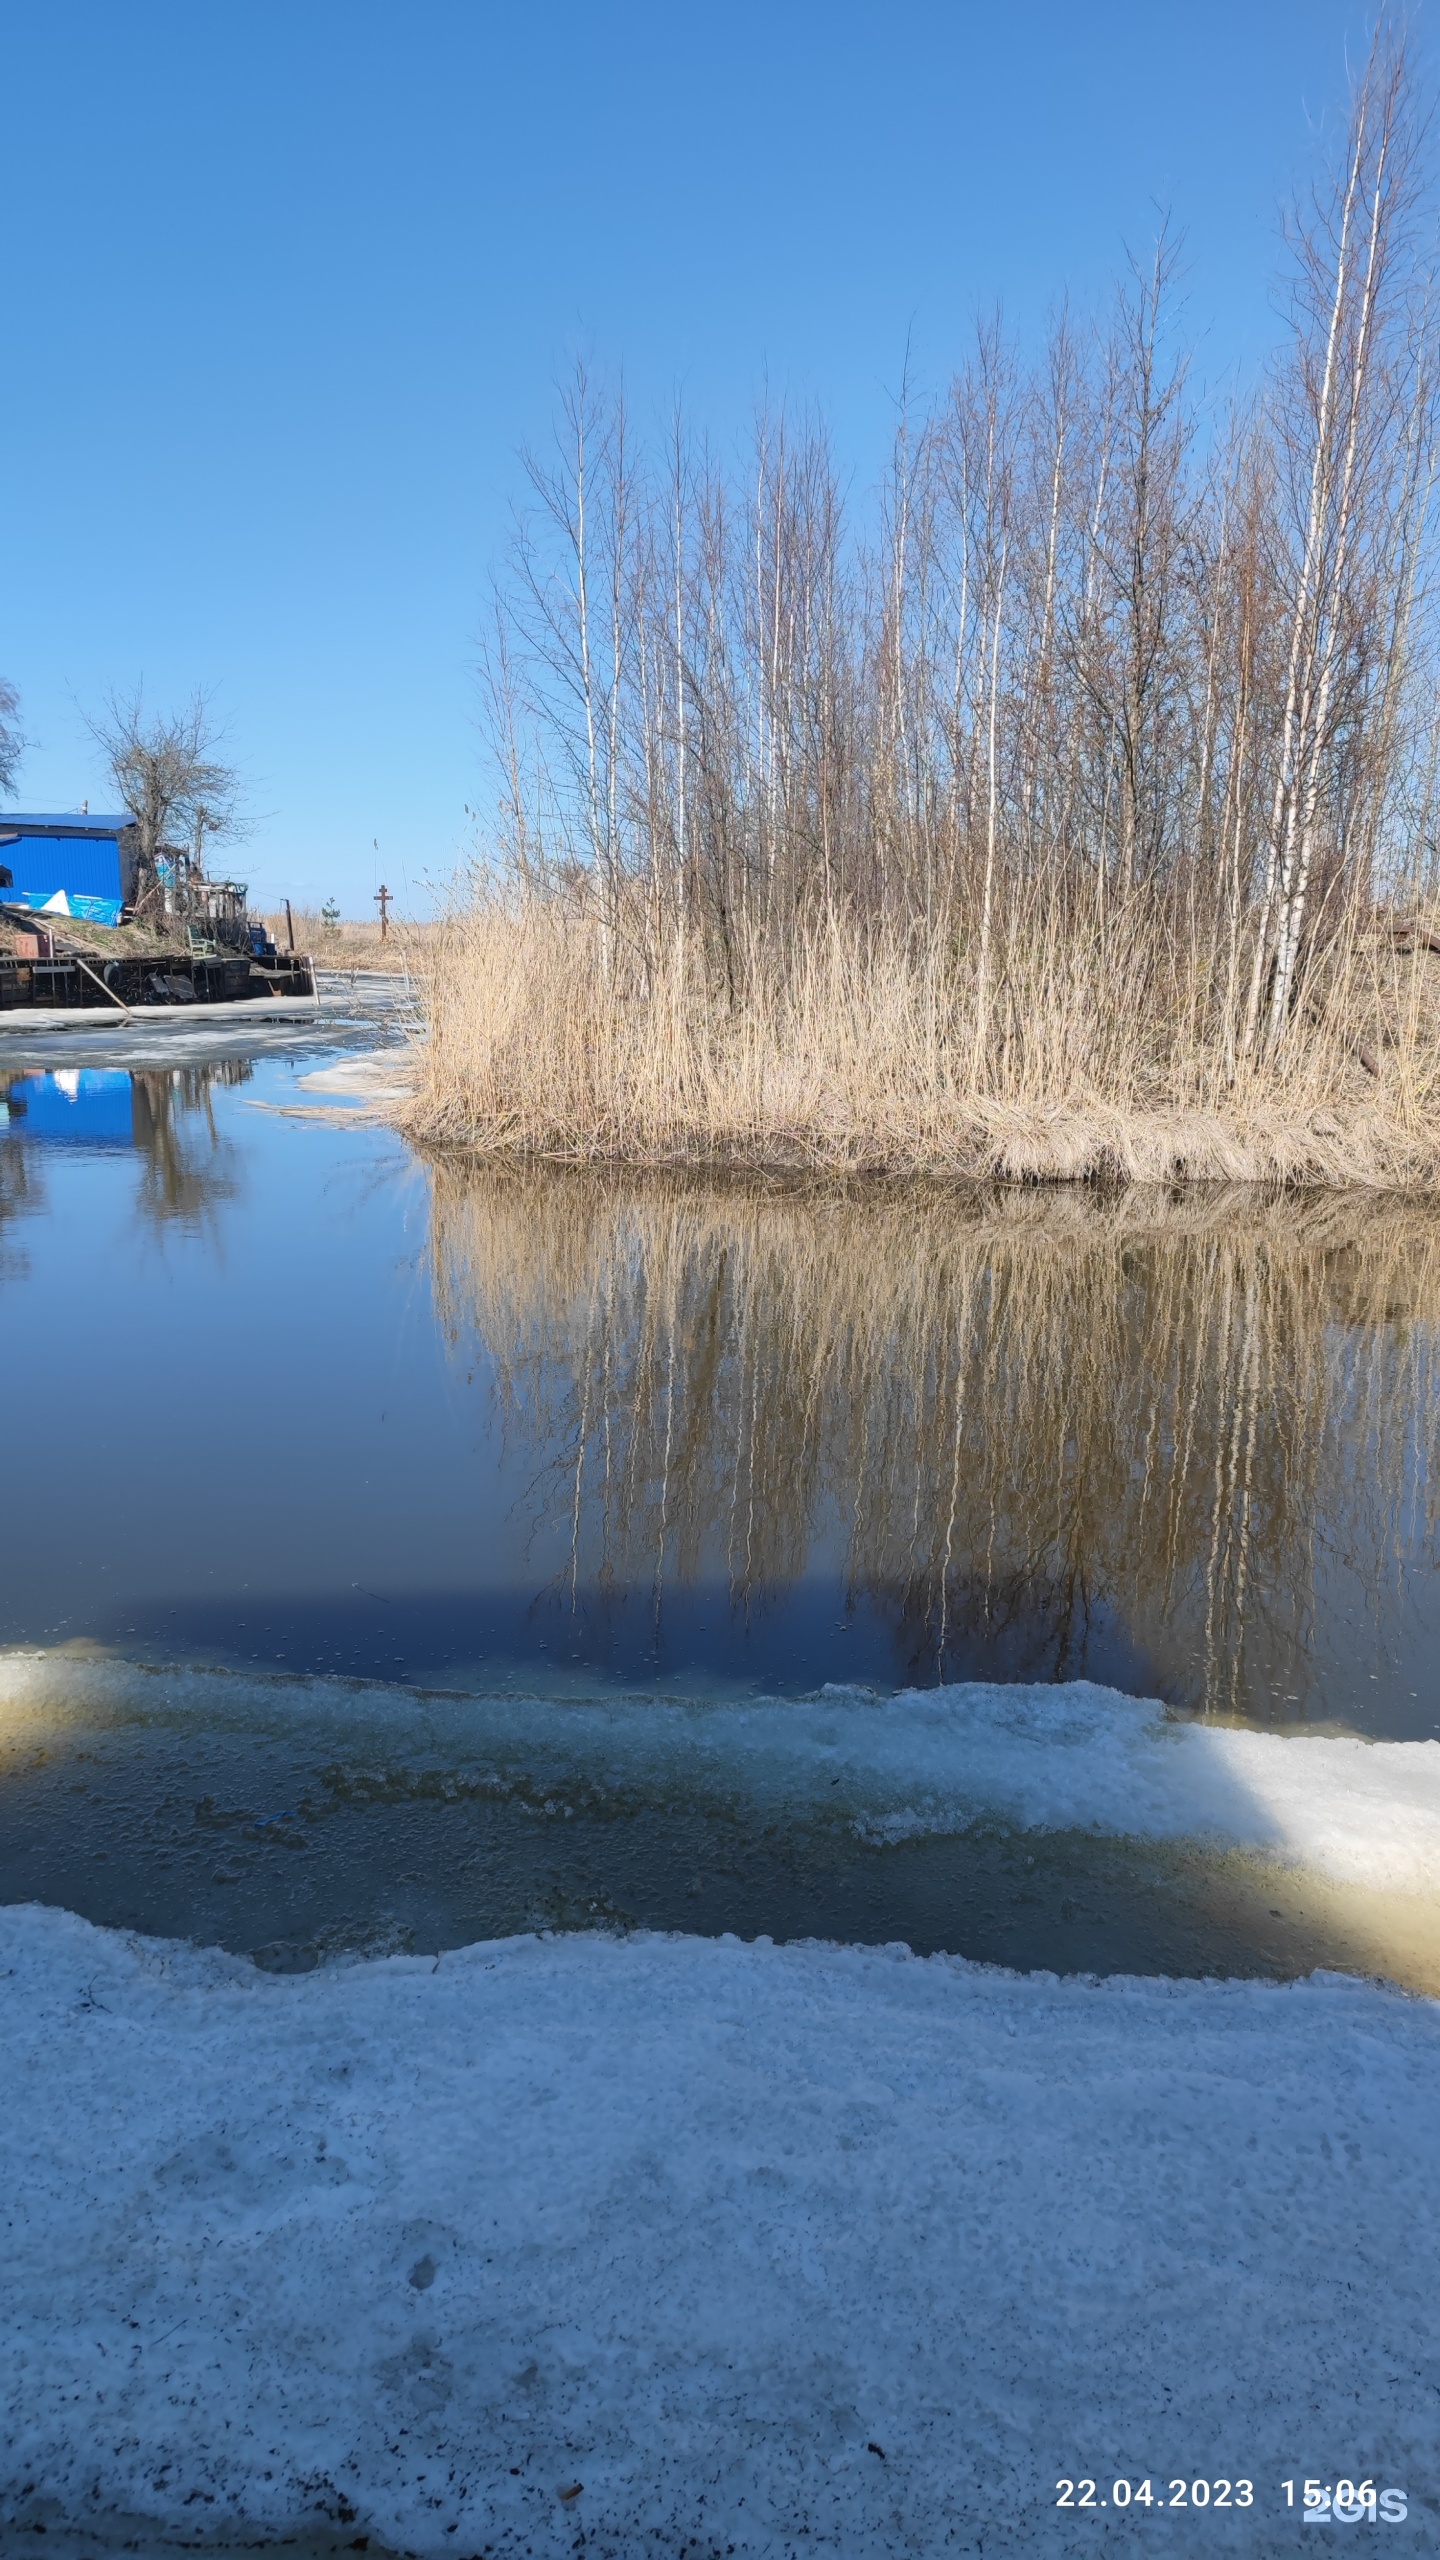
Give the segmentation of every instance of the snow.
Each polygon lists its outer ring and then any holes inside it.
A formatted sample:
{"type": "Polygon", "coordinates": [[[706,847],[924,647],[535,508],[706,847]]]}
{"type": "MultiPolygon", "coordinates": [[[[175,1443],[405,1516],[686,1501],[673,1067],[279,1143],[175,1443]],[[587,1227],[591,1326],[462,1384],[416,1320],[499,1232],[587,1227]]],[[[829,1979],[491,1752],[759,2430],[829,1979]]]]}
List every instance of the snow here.
{"type": "MultiPolygon", "coordinates": [[[[0,1910],[0,2130],[5,2518],[50,2524],[49,2550],[98,2551],[110,2518],[186,2534],[325,2521],[414,2552],[613,2555],[1042,2553],[1305,2548],[1279,2482],[1368,2476],[1409,2491],[1413,2547],[1432,2536],[1440,2306],[1433,2185],[1440,2031],[1437,2006],[1333,1975],[1290,1986],[1016,1976],[890,1950],[659,1938],[529,1938],[275,1978],[230,1957],[99,1930],[56,1910],[0,1910]],[[1253,2478],[1251,2513],[1062,2515],[1054,2483],[1074,2476],[1253,2478]]],[[[1093,1692],[1069,1746],[1091,1819],[1135,1794],[1105,1793],[1084,1718],[1104,1716],[1093,1692]]],[[[807,1710],[810,1750],[854,1751],[866,1715],[857,1702],[807,1710]]],[[[931,1738],[971,1715],[1017,1801],[1050,1814],[971,1697],[931,1738]]],[[[1185,1736],[1156,1743],[1161,1767],[1187,1769],[1185,1736]]],[[[1168,1778],[1138,1801],[1161,1812],[1179,1800],[1168,1778]]],[[[1284,1746],[1327,1768],[1324,1743],[1284,1746]]]]}
{"type": "Polygon", "coordinates": [[[49,1741],[66,1725],[145,1721],[193,1730],[198,1744],[223,1721],[380,1762],[462,1767],[504,1793],[520,1786],[591,1806],[636,1795],[778,1823],[817,1818],[848,1823],[862,1840],[883,1841],[1001,1822],[1022,1830],[1216,1842],[1315,1872],[1335,1883],[1433,1899],[1440,1890],[1440,1742],[1371,1742],[1354,1735],[1280,1735],[1172,1719],[1161,1706],[1087,1683],[948,1686],[883,1697],[836,1688],[809,1699],[685,1700],[623,1696],[584,1699],[427,1693],[384,1684],[152,1668],[53,1653],[0,1656],[0,1739],[49,1741]]]}

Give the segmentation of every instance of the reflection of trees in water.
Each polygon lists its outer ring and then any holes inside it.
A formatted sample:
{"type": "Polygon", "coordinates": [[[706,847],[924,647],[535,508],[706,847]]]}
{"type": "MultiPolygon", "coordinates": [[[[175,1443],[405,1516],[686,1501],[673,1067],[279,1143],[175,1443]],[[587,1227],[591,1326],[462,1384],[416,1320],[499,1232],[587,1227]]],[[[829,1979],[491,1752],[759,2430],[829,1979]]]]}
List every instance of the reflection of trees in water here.
{"type": "Polygon", "coordinates": [[[46,1205],[42,1169],[24,1145],[8,1142],[0,1143],[0,1277],[20,1272],[26,1267],[23,1255],[16,1250],[12,1230],[16,1221],[40,1213],[46,1205]]]}
{"type": "Polygon", "coordinates": [[[489,1348],[516,1427],[537,1445],[549,1508],[570,1518],[575,1585],[727,1575],[737,1595],[798,1578],[820,1544],[842,1543],[851,1583],[897,1612],[918,1677],[953,1669],[975,1638],[1010,1639],[1037,1674],[1079,1672],[1095,1614],[1117,1616],[1187,1694],[1215,1709],[1303,1692],[1305,1644],[1329,1576],[1353,1574],[1380,1597],[1435,1534],[1435,1315],[1440,1305],[1440,1213],[1340,1196],[1268,1202],[1072,1195],[823,1194],[474,1170],[446,1161],[434,1168],[434,1256],[442,1310],[452,1332],[477,1330],[489,1348]]]}
{"type": "Polygon", "coordinates": [[[138,1200],[143,1215],[159,1227],[200,1224],[236,1192],[236,1151],[217,1126],[213,1102],[214,1086],[238,1087],[252,1079],[253,1067],[249,1060],[222,1060],[164,1070],[132,1072],[132,1120],[134,1141],[143,1161],[138,1200]]]}

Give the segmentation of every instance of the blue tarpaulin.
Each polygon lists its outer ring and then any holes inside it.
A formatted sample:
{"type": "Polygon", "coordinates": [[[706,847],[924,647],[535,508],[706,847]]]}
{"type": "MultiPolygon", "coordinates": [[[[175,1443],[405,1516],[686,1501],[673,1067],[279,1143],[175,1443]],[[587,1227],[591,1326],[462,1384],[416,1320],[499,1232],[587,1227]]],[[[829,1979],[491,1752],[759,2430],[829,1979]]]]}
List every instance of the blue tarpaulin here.
{"type": "Polygon", "coordinates": [[[23,907],[37,914],[53,914],[59,917],[70,916],[81,920],[113,926],[119,925],[122,912],[122,899],[86,895],[73,890],[55,892],[48,896],[37,890],[24,891],[16,888],[0,893],[11,907],[23,907]]]}

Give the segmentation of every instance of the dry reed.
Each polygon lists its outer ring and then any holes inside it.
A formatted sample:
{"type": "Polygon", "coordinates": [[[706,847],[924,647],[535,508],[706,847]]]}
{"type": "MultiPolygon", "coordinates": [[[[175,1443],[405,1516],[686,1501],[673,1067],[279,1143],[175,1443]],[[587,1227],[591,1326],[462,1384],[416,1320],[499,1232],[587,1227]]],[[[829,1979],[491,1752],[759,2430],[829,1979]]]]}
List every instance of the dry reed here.
{"type": "Polygon", "coordinates": [[[941,975],[923,944],[892,929],[815,928],[770,969],[762,952],[748,963],[748,1002],[731,1008],[707,982],[692,952],[676,944],[644,987],[606,959],[593,923],[553,901],[476,904],[421,960],[430,1025],[409,1120],[418,1134],[482,1150],[570,1161],[699,1162],[1029,1179],[1203,1180],[1408,1186],[1436,1180],[1440,1150],[1440,963],[1417,950],[1399,962],[1388,939],[1350,952],[1339,1010],[1346,1031],[1313,1022],[1285,1051],[1232,1066],[1202,1028],[1203,990],[1179,985],[1139,928],[1100,950],[1054,931],[1005,959],[980,1072],[976,1070],[972,990],[941,975]],[[1379,1054],[1378,1076],[1356,1053],[1379,1054]]]}
{"type": "Polygon", "coordinates": [[[288,917],[284,909],[265,913],[261,919],[282,951],[287,947],[292,931],[296,949],[314,956],[323,968],[393,972],[414,966],[418,956],[437,935],[437,926],[392,915],[383,938],[378,919],[327,919],[322,911],[293,906],[288,917]]]}

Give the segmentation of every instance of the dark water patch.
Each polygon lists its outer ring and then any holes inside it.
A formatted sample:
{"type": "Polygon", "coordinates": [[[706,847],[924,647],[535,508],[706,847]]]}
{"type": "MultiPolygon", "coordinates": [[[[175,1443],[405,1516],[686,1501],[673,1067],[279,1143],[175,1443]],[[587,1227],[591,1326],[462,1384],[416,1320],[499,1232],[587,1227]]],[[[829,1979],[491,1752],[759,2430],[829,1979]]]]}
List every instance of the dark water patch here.
{"type": "Polygon", "coordinates": [[[0,1858],[10,1898],[63,1905],[100,1924],[216,1944],[286,1972],[358,1955],[424,1952],[537,1929],[645,1929],[886,1943],[1053,1971],[1279,1975],[1339,1964],[1440,1990],[1440,1912],[1432,1811],[1406,1801],[1406,1781],[1435,1797],[1426,1748],[1214,1734],[1092,1689],[1028,1687],[741,1703],[401,1694],[362,1684],[192,1674],[54,1657],[1,1665],[0,1858]],[[1299,1828],[1290,1777],[1304,1769],[1299,1828]]]}
{"type": "MultiPolygon", "coordinates": [[[[578,1789],[579,1802],[458,1772],[306,1771],[268,1749],[236,1758],[227,1798],[186,1799],[184,1763],[122,1773],[96,1753],[83,1781],[63,1756],[0,1789],[0,1850],[10,1898],[62,1905],[101,1925],[219,1945],[288,1972],[352,1956],[429,1952],[537,1929],[652,1928],[699,1934],[904,1944],[1000,1964],[1063,1971],[1283,1977],[1335,1962],[1384,1971],[1384,1958],[1358,1926],[1337,1924],[1334,1900],[1311,1878],[1283,1882],[1238,1855],[1203,1854],[1192,1844],[1097,1839],[1091,1832],[1041,1834],[983,1821],[961,1835],[863,1845],[845,1821],[753,1821],[682,1803],[578,1789]]],[[[215,1752],[204,1751],[205,1778],[216,1781],[215,1752]]]]}

